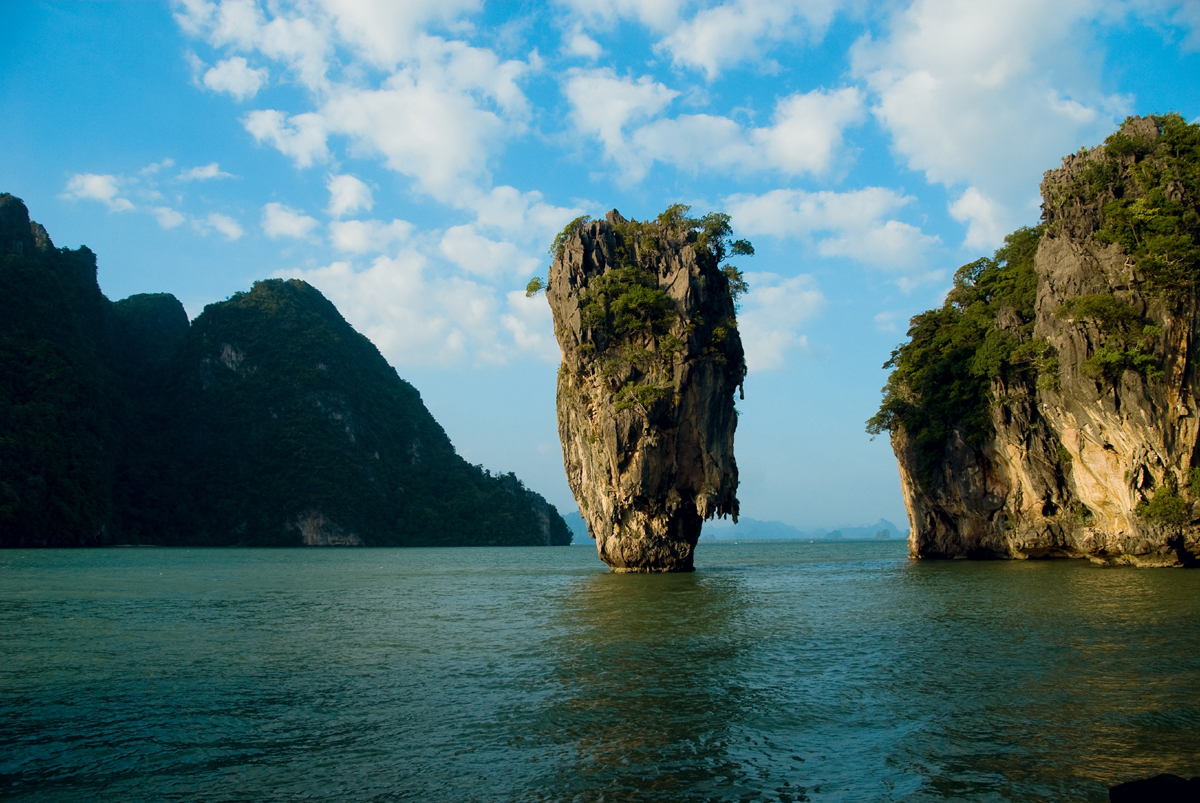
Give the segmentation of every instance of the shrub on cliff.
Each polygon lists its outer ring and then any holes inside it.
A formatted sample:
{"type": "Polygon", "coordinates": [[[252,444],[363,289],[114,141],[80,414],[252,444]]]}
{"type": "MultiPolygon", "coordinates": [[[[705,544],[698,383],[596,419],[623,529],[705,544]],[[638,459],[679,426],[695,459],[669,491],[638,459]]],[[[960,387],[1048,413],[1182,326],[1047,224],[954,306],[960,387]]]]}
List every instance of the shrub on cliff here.
{"type": "Polygon", "coordinates": [[[1033,259],[1044,230],[1041,226],[1014,231],[992,258],[981,258],[957,270],[954,285],[942,307],[912,317],[908,342],[896,348],[883,367],[892,369],[879,411],[867,422],[867,431],[875,435],[903,428],[918,451],[921,479],[928,482],[939,464],[947,438],[959,427],[969,442],[979,444],[993,432],[990,418],[991,380],[1036,371],[1047,359],[1045,347],[1032,339],[1037,282],[1033,259]],[[1009,325],[1001,329],[995,325],[1001,311],[1009,312],[1009,325]]]}

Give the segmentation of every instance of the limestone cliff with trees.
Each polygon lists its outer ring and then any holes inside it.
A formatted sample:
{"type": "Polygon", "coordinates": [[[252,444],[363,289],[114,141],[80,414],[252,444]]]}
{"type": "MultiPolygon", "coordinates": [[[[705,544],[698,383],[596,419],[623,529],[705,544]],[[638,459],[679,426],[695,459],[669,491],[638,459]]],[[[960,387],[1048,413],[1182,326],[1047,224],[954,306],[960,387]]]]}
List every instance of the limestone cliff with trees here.
{"type": "Polygon", "coordinates": [[[894,352],[881,410],[868,424],[869,432],[890,432],[911,524],[910,551],[914,557],[1086,557],[1098,562],[1154,566],[1195,564],[1200,554],[1200,417],[1196,358],[1200,272],[1200,127],[1173,114],[1130,119],[1102,145],[1065,157],[1061,168],[1045,173],[1042,224],[1013,232],[996,254],[960,268],[944,306],[913,317],[909,341],[894,352]]]}
{"type": "MultiPolygon", "coordinates": [[[[688,207],[675,205],[652,221],[626,220],[614,209],[601,222],[582,218],[569,224],[552,245],[553,261],[545,287],[562,356],[557,383],[558,424],[568,481],[601,557],[615,572],[690,571],[703,520],[718,516],[738,516],[738,475],[732,447],[737,419],[733,398],[745,375],[744,355],[736,321],[735,298],[746,289],[740,271],[723,261],[729,256],[754,253],[748,241],[732,241],[729,217],[719,212],[691,219],[688,207]]],[[[535,279],[529,288],[532,293],[543,286],[535,279]]]]}

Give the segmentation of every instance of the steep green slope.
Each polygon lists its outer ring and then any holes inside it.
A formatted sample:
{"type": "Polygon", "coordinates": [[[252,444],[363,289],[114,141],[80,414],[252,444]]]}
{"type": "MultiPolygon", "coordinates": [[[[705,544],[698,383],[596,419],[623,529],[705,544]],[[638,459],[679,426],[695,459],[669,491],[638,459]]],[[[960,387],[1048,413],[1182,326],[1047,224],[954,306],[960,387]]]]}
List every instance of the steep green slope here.
{"type": "Polygon", "coordinates": [[[180,520],[164,524],[174,540],[201,538],[206,543],[282,544],[308,542],[380,545],[432,545],[568,543],[566,526],[552,509],[511,475],[494,478],[458,457],[444,431],[427,411],[414,387],[402,380],[367,339],[356,332],[320,293],[302,281],[267,280],[223,303],[210,305],[196,320],[165,374],[164,403],[176,423],[162,444],[176,458],[180,520]]]}
{"type": "Polygon", "coordinates": [[[55,249],[18,198],[0,194],[0,546],[70,546],[115,543],[243,545],[533,545],[570,543],[570,532],[556,510],[511,474],[496,476],[463,461],[418,395],[318,291],[303,282],[271,280],[208,308],[190,326],[181,304],[170,294],[146,294],[111,303],[99,292],[93,253],[55,249]]]}

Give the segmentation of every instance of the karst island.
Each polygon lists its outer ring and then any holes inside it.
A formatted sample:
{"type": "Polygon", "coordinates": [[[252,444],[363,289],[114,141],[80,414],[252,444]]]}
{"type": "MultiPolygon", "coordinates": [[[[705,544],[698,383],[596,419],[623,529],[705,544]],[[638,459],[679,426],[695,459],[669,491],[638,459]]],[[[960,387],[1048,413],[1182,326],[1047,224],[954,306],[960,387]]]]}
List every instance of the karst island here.
{"type": "Polygon", "coordinates": [[[869,432],[890,432],[911,524],[910,549],[913,558],[986,558],[1078,557],[1104,563],[1162,566],[1197,565],[1200,554],[1200,392],[1196,363],[1200,302],[1200,127],[1171,114],[1130,119],[1102,145],[1067,156],[1041,183],[1043,222],[1014,232],[996,254],[960,268],[944,306],[913,317],[909,342],[896,349],[886,367],[893,368],[879,413],[868,423],[869,432]]]}
{"type": "Polygon", "coordinates": [[[725,261],[727,257],[754,254],[749,241],[733,240],[729,216],[719,212],[691,218],[689,206],[673,205],[652,221],[625,220],[614,208],[603,220],[575,219],[560,233],[550,250],[554,257],[547,280],[533,279],[528,292],[546,291],[562,356],[557,382],[557,414],[567,479],[601,558],[615,572],[691,572],[695,548],[705,519],[738,515],[738,476],[733,447],[737,416],[733,401],[746,373],[734,302],[746,286],[739,269],[725,261]]]}

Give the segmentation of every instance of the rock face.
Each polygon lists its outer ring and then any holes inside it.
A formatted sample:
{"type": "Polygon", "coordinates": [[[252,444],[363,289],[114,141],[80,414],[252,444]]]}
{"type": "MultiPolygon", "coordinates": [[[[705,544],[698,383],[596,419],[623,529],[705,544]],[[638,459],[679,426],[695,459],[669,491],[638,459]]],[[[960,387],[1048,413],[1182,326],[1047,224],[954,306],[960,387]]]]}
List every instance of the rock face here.
{"type": "Polygon", "coordinates": [[[627,221],[613,209],[605,221],[577,222],[565,230],[548,276],[547,294],[562,355],[557,386],[558,424],[568,481],[602,559],[617,572],[690,571],[703,520],[737,514],[737,470],[732,447],[737,418],[733,395],[745,376],[744,356],[736,324],[734,300],[741,274],[719,265],[727,249],[728,218],[720,214],[697,220],[682,218],[675,207],[653,222],[627,221]]]}
{"type": "MultiPolygon", "coordinates": [[[[1105,145],[1064,158],[1062,168],[1047,172],[1042,184],[1043,224],[1032,265],[1036,275],[1036,296],[1028,322],[1014,307],[999,304],[991,329],[972,358],[972,370],[984,371],[986,343],[1010,343],[1008,357],[993,361],[981,425],[955,420],[930,469],[929,450],[900,402],[921,404],[920,389],[902,382],[889,384],[894,411],[891,430],[911,525],[910,550],[914,557],[973,558],[1085,557],[1097,562],[1149,566],[1191,565],[1200,557],[1200,487],[1196,359],[1200,220],[1197,216],[1200,128],[1171,117],[1131,119],[1105,145]]],[[[925,336],[920,315],[893,364],[903,364],[905,350],[925,336]]],[[[940,314],[951,316],[962,282],[940,314]]]]}

